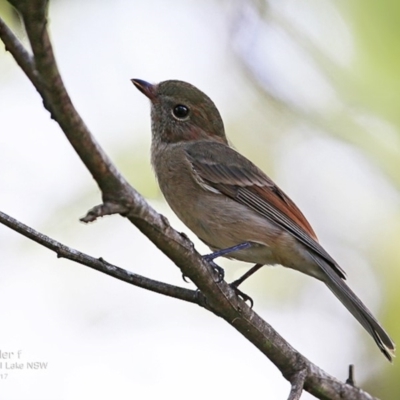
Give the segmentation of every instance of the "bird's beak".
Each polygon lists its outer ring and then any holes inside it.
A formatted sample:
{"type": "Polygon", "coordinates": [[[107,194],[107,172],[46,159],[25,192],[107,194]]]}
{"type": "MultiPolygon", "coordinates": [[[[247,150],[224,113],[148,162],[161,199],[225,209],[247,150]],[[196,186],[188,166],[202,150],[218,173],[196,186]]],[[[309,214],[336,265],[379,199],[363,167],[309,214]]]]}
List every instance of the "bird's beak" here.
{"type": "Polygon", "coordinates": [[[139,91],[140,91],[147,97],[152,101],[156,99],[156,85],[153,85],[145,81],[138,79],[131,79],[131,81],[139,91]]]}

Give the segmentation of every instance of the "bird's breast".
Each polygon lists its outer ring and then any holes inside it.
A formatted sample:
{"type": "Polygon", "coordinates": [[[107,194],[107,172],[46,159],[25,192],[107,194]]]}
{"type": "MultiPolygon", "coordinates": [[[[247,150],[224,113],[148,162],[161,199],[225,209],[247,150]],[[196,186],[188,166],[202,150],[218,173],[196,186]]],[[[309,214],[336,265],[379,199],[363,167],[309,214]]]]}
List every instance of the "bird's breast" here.
{"type": "Polygon", "coordinates": [[[279,240],[282,230],[271,223],[265,218],[243,205],[225,195],[214,190],[209,190],[196,179],[191,165],[187,159],[183,148],[176,146],[163,149],[152,157],[154,167],[161,190],[166,200],[172,209],[185,225],[190,229],[204,242],[213,249],[227,248],[248,241],[256,243],[252,248],[231,254],[232,257],[244,261],[257,263],[272,264],[277,263],[274,253],[271,249],[275,248],[274,242],[279,240]]]}

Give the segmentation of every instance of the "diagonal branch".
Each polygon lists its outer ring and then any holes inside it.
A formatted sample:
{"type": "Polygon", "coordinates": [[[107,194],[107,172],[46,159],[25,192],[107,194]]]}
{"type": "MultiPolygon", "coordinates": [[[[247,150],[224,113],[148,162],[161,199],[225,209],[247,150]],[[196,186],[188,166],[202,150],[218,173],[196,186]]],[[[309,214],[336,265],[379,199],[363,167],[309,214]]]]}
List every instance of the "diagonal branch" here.
{"type": "MultiPolygon", "coordinates": [[[[134,196],[136,201],[140,195],[131,188],[93,137],[75,108],[66,90],[58,70],[47,29],[47,0],[12,0],[11,2],[21,14],[31,45],[34,56],[33,62],[22,63],[25,72],[43,98],[45,108],[50,112],[52,118],[57,121],[75,150],[99,186],[103,194],[104,202],[116,203],[122,206],[129,206],[134,196]]],[[[22,46],[12,33],[7,29],[2,29],[1,33],[7,48],[15,57],[18,63],[28,58],[27,52],[23,50],[22,46]]]]}
{"type": "Polygon", "coordinates": [[[32,82],[39,92],[40,83],[39,78],[36,71],[32,55],[28,52],[15,36],[8,26],[5,23],[1,18],[0,20],[0,36],[5,46],[6,51],[10,52],[19,66],[24,72],[28,77],[31,82],[32,82]]]}
{"type": "MultiPolygon", "coordinates": [[[[91,221],[105,214],[119,213],[124,215],[180,268],[183,274],[189,277],[206,297],[208,309],[225,320],[271,360],[294,387],[304,384],[304,389],[321,399],[336,399],[373,400],[370,395],[337,380],[312,363],[290,346],[273,328],[237,297],[229,285],[224,281],[217,283],[210,267],[195,250],[192,243],[183,235],[172,229],[166,218],[156,212],[144,199],[121,175],[95,140],[76,111],[66,91],[57,68],[47,30],[47,0],[11,0],[12,3],[21,13],[34,55],[34,64],[27,74],[29,78],[36,73],[40,80],[30,79],[44,100],[44,105],[59,124],[75,150],[100,187],[103,198],[103,204],[92,209],[83,220],[91,221]],[[305,377],[298,378],[300,370],[305,377]]],[[[17,60],[22,54],[18,41],[9,30],[0,29],[0,36],[4,42],[13,42],[15,46],[8,44],[7,48],[17,60]]],[[[297,393],[301,393],[301,389],[291,389],[297,393]]]]}
{"type": "Polygon", "coordinates": [[[95,258],[71,248],[41,233],[0,211],[0,222],[6,226],[28,238],[55,252],[58,258],[65,258],[89,267],[112,277],[139,287],[164,295],[200,305],[205,305],[201,294],[195,291],[179,287],[147,278],[111,264],[101,258],[95,258]]]}

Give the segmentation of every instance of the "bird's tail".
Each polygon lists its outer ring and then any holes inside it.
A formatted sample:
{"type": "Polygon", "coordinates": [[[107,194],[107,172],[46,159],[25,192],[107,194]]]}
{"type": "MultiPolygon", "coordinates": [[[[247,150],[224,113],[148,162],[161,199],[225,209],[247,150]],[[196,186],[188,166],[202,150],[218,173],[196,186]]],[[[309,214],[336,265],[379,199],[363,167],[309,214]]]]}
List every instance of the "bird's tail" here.
{"type": "Polygon", "coordinates": [[[325,261],[315,257],[315,260],[320,266],[325,273],[327,278],[324,282],[335,295],[372,337],[382,352],[390,362],[394,356],[395,348],[395,344],[383,328],[368,309],[346,284],[345,282],[325,261]]]}

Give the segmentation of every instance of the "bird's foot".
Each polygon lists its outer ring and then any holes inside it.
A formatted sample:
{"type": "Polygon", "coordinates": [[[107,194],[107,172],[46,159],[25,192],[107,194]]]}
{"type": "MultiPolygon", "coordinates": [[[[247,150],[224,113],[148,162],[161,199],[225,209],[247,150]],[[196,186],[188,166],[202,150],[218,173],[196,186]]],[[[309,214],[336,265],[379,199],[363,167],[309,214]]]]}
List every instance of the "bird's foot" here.
{"type": "Polygon", "coordinates": [[[214,271],[217,277],[217,283],[221,282],[224,278],[225,274],[224,269],[216,264],[213,260],[217,257],[214,256],[215,253],[211,253],[213,254],[209,254],[202,257],[212,268],[214,271]]]}
{"type": "Polygon", "coordinates": [[[204,255],[203,258],[206,262],[208,262],[213,269],[217,275],[218,279],[217,282],[221,282],[224,278],[225,274],[223,268],[222,268],[216,264],[215,265],[214,259],[219,257],[224,256],[230,253],[244,249],[245,249],[251,246],[251,242],[244,242],[237,245],[227,248],[218,250],[210,254],[204,255]]]}
{"type": "Polygon", "coordinates": [[[250,308],[253,308],[254,302],[252,298],[239,289],[238,288],[235,284],[235,282],[234,282],[230,284],[230,286],[234,291],[236,295],[240,298],[246,303],[248,302],[250,308]]]}

